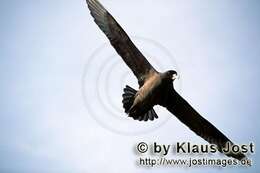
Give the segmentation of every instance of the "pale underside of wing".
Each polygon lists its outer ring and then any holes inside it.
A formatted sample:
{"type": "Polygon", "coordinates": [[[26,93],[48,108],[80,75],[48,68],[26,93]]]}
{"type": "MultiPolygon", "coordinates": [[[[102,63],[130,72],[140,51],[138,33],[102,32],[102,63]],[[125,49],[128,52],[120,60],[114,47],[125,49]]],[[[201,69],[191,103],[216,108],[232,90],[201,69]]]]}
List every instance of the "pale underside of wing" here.
{"type": "Polygon", "coordinates": [[[128,35],[126,33],[116,21],[113,17],[103,6],[98,0],[87,0],[87,3],[95,22],[108,38],[111,44],[122,58],[135,75],[137,78],[140,86],[142,85],[148,73],[155,72],[155,70],[152,66],[138,49],[130,39],[128,35]]]}

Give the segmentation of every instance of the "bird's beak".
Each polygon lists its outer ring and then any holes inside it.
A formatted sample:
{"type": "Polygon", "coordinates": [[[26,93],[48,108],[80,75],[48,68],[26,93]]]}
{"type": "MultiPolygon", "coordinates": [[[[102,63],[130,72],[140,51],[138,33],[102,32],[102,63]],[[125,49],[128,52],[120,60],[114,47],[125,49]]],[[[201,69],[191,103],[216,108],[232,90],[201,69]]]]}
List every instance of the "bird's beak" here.
{"type": "Polygon", "coordinates": [[[179,75],[177,74],[173,74],[172,79],[172,80],[179,79],[179,75]]]}

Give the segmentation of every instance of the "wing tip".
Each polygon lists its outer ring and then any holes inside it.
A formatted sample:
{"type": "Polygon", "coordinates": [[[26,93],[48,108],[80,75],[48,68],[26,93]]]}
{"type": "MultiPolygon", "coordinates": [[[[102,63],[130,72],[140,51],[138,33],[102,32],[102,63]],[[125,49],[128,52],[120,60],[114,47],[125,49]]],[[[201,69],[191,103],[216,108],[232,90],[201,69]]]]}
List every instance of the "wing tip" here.
{"type": "Polygon", "coordinates": [[[88,6],[91,10],[94,10],[106,12],[107,11],[101,3],[97,0],[86,0],[86,2],[88,6]]]}

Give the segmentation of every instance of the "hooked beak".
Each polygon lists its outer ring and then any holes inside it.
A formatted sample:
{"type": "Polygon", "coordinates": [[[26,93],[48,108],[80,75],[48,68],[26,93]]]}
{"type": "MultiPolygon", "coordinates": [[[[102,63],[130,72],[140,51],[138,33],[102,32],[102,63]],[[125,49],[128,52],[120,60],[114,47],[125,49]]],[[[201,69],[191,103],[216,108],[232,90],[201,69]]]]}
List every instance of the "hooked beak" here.
{"type": "Polygon", "coordinates": [[[180,78],[178,74],[173,74],[172,76],[172,80],[179,79],[180,78]]]}

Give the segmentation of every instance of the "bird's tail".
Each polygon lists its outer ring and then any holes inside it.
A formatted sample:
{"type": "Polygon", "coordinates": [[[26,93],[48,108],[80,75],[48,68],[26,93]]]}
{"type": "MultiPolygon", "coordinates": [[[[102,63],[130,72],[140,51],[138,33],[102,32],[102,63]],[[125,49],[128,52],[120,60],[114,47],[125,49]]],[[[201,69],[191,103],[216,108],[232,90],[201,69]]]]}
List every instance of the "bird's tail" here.
{"type": "Polygon", "coordinates": [[[147,113],[137,114],[132,112],[132,106],[134,102],[135,96],[137,92],[136,90],[127,85],[126,86],[124,89],[123,98],[123,106],[124,108],[126,113],[135,120],[144,121],[153,120],[158,118],[158,115],[156,113],[153,108],[146,112],[147,113]]]}
{"type": "Polygon", "coordinates": [[[124,110],[125,108],[125,113],[128,113],[130,109],[133,104],[135,97],[135,96],[137,92],[136,90],[127,85],[126,86],[124,89],[124,92],[122,96],[123,96],[123,101],[122,99],[124,110]]]}

